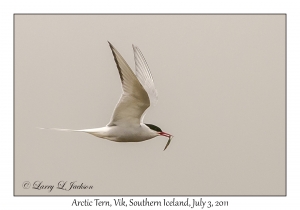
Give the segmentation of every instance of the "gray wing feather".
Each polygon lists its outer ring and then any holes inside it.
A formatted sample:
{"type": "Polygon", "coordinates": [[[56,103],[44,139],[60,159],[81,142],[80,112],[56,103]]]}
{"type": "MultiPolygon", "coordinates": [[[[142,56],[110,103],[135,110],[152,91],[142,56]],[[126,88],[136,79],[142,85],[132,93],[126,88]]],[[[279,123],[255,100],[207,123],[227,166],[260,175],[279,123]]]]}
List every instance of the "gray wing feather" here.
{"type": "Polygon", "coordinates": [[[141,122],[141,118],[146,109],[150,106],[150,102],[149,97],[147,93],[129,66],[118,51],[114,47],[110,42],[109,45],[112,51],[119,73],[122,84],[123,92],[121,96],[117,105],[116,106],[110,121],[107,126],[111,126],[124,124],[128,125],[129,124],[138,124],[141,122]]]}
{"type": "Polygon", "coordinates": [[[136,75],[139,81],[146,91],[147,92],[150,99],[151,104],[155,105],[156,104],[158,100],[158,96],[157,91],[155,87],[153,78],[148,65],[141,51],[138,47],[133,45],[134,55],[135,64],[136,70],[136,75]]]}

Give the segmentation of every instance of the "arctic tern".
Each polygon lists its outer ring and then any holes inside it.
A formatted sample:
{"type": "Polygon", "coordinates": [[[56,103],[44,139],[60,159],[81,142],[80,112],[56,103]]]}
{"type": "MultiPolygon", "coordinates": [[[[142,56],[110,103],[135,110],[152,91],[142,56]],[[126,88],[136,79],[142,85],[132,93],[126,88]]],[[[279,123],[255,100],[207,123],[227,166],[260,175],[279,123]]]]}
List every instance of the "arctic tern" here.
{"type": "Polygon", "coordinates": [[[169,138],[164,150],[168,147],[173,136],[172,135],[162,131],[158,126],[151,124],[144,124],[143,121],[146,109],[151,105],[153,105],[157,102],[158,98],[157,92],[155,88],[153,78],[147,63],[142,53],[138,47],[132,44],[134,54],[135,66],[136,71],[134,73],[121,55],[110,42],[108,42],[110,47],[118,70],[122,85],[123,92],[115,108],[110,121],[105,127],[88,129],[77,130],[53,128],[50,129],[62,131],[67,131],[84,132],[95,136],[101,138],[117,142],[139,142],[151,139],[158,136],[164,136],[169,138]]]}

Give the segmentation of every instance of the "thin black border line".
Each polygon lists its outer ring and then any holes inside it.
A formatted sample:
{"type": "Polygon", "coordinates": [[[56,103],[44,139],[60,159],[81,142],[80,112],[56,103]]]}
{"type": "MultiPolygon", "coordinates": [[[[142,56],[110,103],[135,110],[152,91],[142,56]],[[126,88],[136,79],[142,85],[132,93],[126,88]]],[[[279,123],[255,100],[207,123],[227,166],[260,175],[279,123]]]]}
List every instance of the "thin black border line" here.
{"type": "Polygon", "coordinates": [[[13,177],[13,195],[16,196],[15,191],[15,15],[13,15],[13,177]]]}
{"type": "Polygon", "coordinates": [[[14,15],[221,15],[219,16],[224,15],[285,15],[288,13],[14,13],[14,15]]]}
{"type": "Polygon", "coordinates": [[[143,198],[150,197],[286,197],[286,195],[14,195],[14,197],[113,197],[111,198],[118,197],[145,197],[143,198]]]}
{"type": "Polygon", "coordinates": [[[286,197],[287,195],[287,13],[14,13],[13,16],[13,177],[13,196],[16,197],[286,197]],[[16,195],[15,192],[15,139],[15,16],[17,15],[284,15],[285,17],[285,195],[16,195]]]}
{"type": "Polygon", "coordinates": [[[285,196],[287,196],[287,15],[285,15],[285,196]]]}

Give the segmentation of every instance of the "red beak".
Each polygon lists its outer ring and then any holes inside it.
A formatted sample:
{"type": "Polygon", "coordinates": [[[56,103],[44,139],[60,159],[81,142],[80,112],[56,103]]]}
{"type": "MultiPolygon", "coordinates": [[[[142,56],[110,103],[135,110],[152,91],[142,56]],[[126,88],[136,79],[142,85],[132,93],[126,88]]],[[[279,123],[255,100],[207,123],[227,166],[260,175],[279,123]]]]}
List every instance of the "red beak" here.
{"type": "Polygon", "coordinates": [[[160,132],[158,133],[162,136],[171,137],[172,135],[164,132],[160,132]]]}
{"type": "Polygon", "coordinates": [[[174,137],[170,134],[164,132],[160,132],[158,133],[162,136],[168,137],[169,138],[167,143],[164,149],[165,151],[166,149],[170,143],[172,138],[174,137]]]}

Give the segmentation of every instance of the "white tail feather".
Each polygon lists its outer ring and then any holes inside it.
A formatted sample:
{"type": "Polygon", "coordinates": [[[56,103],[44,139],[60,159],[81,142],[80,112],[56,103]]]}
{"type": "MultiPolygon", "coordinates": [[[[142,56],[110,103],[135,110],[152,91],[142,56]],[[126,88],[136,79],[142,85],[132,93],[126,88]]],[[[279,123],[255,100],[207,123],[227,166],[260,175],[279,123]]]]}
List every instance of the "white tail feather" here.
{"type": "Polygon", "coordinates": [[[84,132],[81,130],[77,130],[67,129],[53,128],[46,128],[36,127],[40,129],[52,130],[61,131],[76,132],[84,132]]]}

